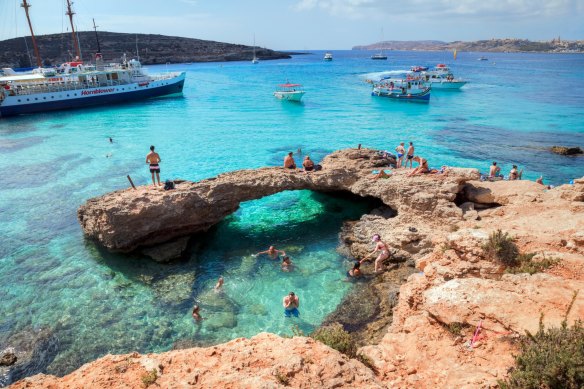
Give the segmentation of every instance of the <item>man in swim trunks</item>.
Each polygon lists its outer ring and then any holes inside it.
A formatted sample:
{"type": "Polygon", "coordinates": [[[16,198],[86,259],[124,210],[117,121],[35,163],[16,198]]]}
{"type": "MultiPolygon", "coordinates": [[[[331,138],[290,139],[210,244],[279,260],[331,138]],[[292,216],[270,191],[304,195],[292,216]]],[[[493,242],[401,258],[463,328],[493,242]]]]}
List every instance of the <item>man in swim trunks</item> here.
{"type": "Polygon", "coordinates": [[[156,178],[160,187],[161,185],[160,178],[159,173],[160,175],[160,169],[159,164],[161,161],[159,154],[155,152],[155,146],[151,145],[150,148],[150,153],[146,157],[146,163],[150,164],[149,168],[151,173],[153,185],[156,186],[155,177],[156,173],[156,178]]]}
{"type": "Polygon", "coordinates": [[[400,168],[401,167],[403,162],[403,158],[405,154],[405,151],[404,142],[401,142],[395,149],[396,153],[397,151],[396,168],[400,168]]]}
{"type": "Polygon", "coordinates": [[[498,176],[500,172],[501,168],[497,166],[497,162],[494,161],[490,168],[489,175],[490,178],[494,178],[498,176]]]}
{"type": "Polygon", "coordinates": [[[282,254],[283,256],[287,256],[286,255],[285,251],[281,250],[277,250],[274,246],[270,246],[268,250],[260,252],[254,255],[257,256],[262,254],[266,254],[273,260],[279,259],[279,255],[282,254]]]}
{"type": "Polygon", "coordinates": [[[296,317],[300,316],[299,315],[298,306],[299,308],[299,300],[298,296],[296,296],[294,292],[290,292],[288,295],[283,298],[283,306],[285,309],[284,313],[286,317],[291,317],[292,315],[296,317]]]}
{"type": "Polygon", "coordinates": [[[414,149],[413,142],[409,142],[409,146],[407,151],[407,155],[404,168],[405,167],[407,167],[408,161],[410,164],[410,168],[414,168],[413,167],[414,149]]]}
{"type": "Polygon", "coordinates": [[[307,172],[315,170],[314,169],[314,163],[310,158],[309,156],[305,156],[303,163],[304,170],[307,172]]]}
{"type": "Polygon", "coordinates": [[[291,152],[290,151],[286,157],[285,156],[284,163],[284,168],[289,169],[296,169],[296,165],[293,157],[293,153],[291,152]]]}

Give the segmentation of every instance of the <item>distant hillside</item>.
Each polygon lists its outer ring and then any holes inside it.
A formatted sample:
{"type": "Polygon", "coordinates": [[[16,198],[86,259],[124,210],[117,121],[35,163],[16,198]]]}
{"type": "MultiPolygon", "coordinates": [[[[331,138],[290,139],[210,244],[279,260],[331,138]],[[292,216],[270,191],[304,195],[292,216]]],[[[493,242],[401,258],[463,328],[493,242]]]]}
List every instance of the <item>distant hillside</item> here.
{"type": "MultiPolygon", "coordinates": [[[[147,34],[136,34],[105,32],[98,32],[101,49],[105,61],[119,61],[124,52],[130,58],[136,55],[136,44],[138,48],[142,64],[154,64],[196,62],[210,62],[251,60],[253,56],[253,46],[248,46],[196,39],[170,36],[147,34]]],[[[36,36],[40,55],[46,65],[55,65],[71,60],[74,53],[72,41],[70,33],[36,36]]],[[[33,66],[37,66],[30,36],[0,41],[0,67],[31,67],[29,56],[26,51],[25,38],[32,58],[33,66]]],[[[83,59],[92,60],[97,49],[95,35],[93,31],[79,32],[79,38],[83,59]]],[[[262,60],[290,58],[290,54],[285,52],[279,52],[263,48],[256,48],[256,55],[262,60]]]]}
{"type": "Polygon", "coordinates": [[[449,50],[481,52],[562,52],[573,52],[580,53],[584,52],[584,41],[563,41],[559,39],[554,39],[550,41],[532,41],[520,39],[492,39],[472,42],[464,42],[460,41],[450,42],[435,41],[431,40],[423,41],[385,41],[372,44],[353,47],[353,50],[408,50],[431,51],[440,51],[449,50]]]}

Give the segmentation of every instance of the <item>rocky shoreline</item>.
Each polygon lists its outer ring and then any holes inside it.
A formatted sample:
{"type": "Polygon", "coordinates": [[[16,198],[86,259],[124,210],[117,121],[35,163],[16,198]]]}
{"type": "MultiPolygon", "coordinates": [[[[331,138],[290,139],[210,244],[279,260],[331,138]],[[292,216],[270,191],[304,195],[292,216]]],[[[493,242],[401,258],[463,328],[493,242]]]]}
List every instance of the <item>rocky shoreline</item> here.
{"type": "Polygon", "coordinates": [[[406,170],[397,170],[387,179],[372,180],[371,170],[389,163],[372,150],[341,150],[324,158],[322,171],[309,174],[273,168],[228,173],[199,183],[180,182],[173,194],[145,188],[115,192],[89,201],[79,209],[79,219],[87,236],[112,250],[127,251],[142,249],[148,237],[161,228],[144,222],[130,232],[130,227],[140,220],[153,220],[164,212],[197,213],[199,217],[187,216],[173,228],[163,227],[170,240],[205,229],[237,208],[240,201],[291,189],[340,190],[381,199],[386,206],[345,225],[340,237],[349,256],[360,257],[371,249],[370,238],[373,233],[380,233],[394,251],[385,273],[373,277],[371,265],[364,265],[366,282],[359,284],[341,307],[327,318],[325,322],[339,322],[354,333],[362,347],[358,351],[372,363],[370,367],[310,339],[299,337],[287,339],[263,333],[250,339],[237,339],[222,345],[146,355],[133,354],[103,357],[62,378],[42,375],[27,378],[15,384],[13,388],[88,387],[145,387],[145,377],[151,377],[160,388],[194,385],[201,387],[324,387],[371,388],[496,387],[513,366],[513,353],[517,352],[516,338],[527,330],[537,330],[542,312],[546,326],[558,326],[563,319],[570,324],[584,316],[584,283],[584,178],[551,190],[530,181],[480,182],[477,170],[452,168],[447,175],[427,175],[405,178],[406,170]],[[490,234],[497,230],[509,231],[521,253],[533,253],[536,261],[552,257],[557,261],[551,268],[532,275],[505,273],[505,266],[489,258],[485,249],[490,234]],[[483,328],[473,348],[467,345],[479,322],[483,328]]]}

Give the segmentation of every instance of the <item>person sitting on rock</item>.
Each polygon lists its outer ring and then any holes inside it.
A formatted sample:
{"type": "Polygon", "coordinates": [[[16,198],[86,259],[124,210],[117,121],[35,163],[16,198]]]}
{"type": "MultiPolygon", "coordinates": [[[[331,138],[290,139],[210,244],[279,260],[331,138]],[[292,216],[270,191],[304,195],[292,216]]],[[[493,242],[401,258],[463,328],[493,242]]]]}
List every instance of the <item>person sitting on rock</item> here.
{"type": "Polygon", "coordinates": [[[270,246],[266,251],[259,252],[256,254],[254,255],[257,256],[263,254],[267,254],[270,258],[274,260],[279,259],[279,255],[286,256],[286,255],[285,251],[281,250],[277,250],[274,246],[270,246]]]}
{"type": "Polygon", "coordinates": [[[493,178],[498,177],[501,169],[497,166],[497,162],[494,161],[490,168],[489,174],[489,178],[493,178]]]}
{"type": "Polygon", "coordinates": [[[290,318],[293,314],[293,316],[298,317],[299,315],[298,306],[299,308],[299,300],[298,296],[296,296],[294,292],[290,292],[288,295],[283,298],[283,305],[285,309],[285,316],[290,318]]]}
{"type": "Polygon", "coordinates": [[[376,273],[382,269],[382,262],[390,257],[389,249],[386,243],[383,242],[379,234],[374,234],[371,240],[376,243],[374,250],[366,256],[359,261],[362,263],[368,259],[372,255],[378,251],[381,253],[378,256],[375,261],[375,265],[374,272],[376,273]]]}
{"type": "Polygon", "coordinates": [[[541,185],[545,185],[543,183],[543,176],[540,176],[535,182],[541,185]]]}
{"type": "Polygon", "coordinates": [[[289,169],[296,169],[296,165],[293,156],[293,152],[289,152],[287,156],[285,157],[284,162],[284,168],[289,169]]]}
{"type": "Polygon", "coordinates": [[[378,171],[380,172],[376,174],[371,178],[374,180],[382,179],[386,179],[391,177],[391,171],[389,174],[385,172],[386,171],[382,169],[382,170],[378,171]]]}
{"type": "Polygon", "coordinates": [[[409,177],[416,175],[424,174],[429,172],[428,162],[427,159],[423,158],[419,156],[413,156],[413,161],[419,162],[419,166],[412,171],[406,176],[409,177]]]}
{"type": "Polygon", "coordinates": [[[310,158],[309,156],[305,156],[303,163],[304,170],[307,172],[315,170],[314,169],[314,163],[310,158]]]}
{"type": "Polygon", "coordinates": [[[516,180],[519,178],[519,174],[518,170],[517,165],[513,165],[508,177],[510,181],[511,180],[516,180]]]}

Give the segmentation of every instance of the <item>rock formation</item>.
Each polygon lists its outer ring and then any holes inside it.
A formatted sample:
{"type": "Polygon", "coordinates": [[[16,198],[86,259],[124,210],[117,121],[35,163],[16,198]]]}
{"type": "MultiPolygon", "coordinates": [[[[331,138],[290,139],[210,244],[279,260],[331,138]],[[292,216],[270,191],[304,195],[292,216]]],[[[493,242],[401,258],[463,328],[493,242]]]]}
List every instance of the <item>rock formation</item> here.
{"type": "MultiPolygon", "coordinates": [[[[369,323],[346,321],[346,326],[366,327],[362,339],[369,343],[357,351],[371,360],[375,371],[307,338],[282,339],[274,335],[261,334],[249,340],[237,339],[228,343],[204,349],[177,350],[161,354],[106,356],[62,378],[40,375],[20,381],[14,388],[143,387],[142,379],[149,371],[160,387],[270,387],[425,388],[448,387],[482,388],[497,387],[497,380],[505,378],[513,364],[517,337],[538,327],[541,318],[546,326],[558,326],[564,319],[570,324],[584,315],[584,178],[551,190],[529,181],[482,182],[469,180],[477,175],[477,171],[452,169],[446,177],[428,175],[408,178],[399,169],[388,179],[372,180],[371,168],[384,162],[371,150],[344,150],[330,155],[323,161],[324,171],[308,174],[267,167],[259,170],[229,173],[200,183],[181,183],[173,194],[145,188],[117,192],[91,201],[79,210],[86,233],[113,249],[138,247],[151,230],[138,224],[141,233],[125,238],[130,226],[145,216],[158,215],[158,208],[170,213],[175,205],[186,212],[203,209],[208,220],[218,220],[243,199],[254,198],[251,193],[269,194],[285,188],[311,188],[315,190],[344,190],[364,196],[376,196],[393,210],[380,209],[344,226],[342,239],[353,256],[358,257],[371,249],[370,235],[378,232],[393,250],[387,266],[416,267],[415,272],[386,272],[366,284],[373,288],[381,308],[370,315],[384,316],[369,323]],[[521,253],[534,253],[536,261],[552,257],[558,260],[555,266],[534,275],[505,273],[505,267],[487,256],[483,246],[495,229],[510,232],[521,253]],[[397,274],[408,279],[397,291],[389,279],[397,274]],[[206,208],[197,208],[201,202],[220,209],[214,213],[206,208]],[[471,345],[478,324],[482,327],[471,345]],[[393,309],[393,320],[386,319],[393,309]]],[[[196,228],[207,228],[202,220],[185,215],[196,228]]],[[[364,273],[371,273],[371,265],[363,264],[364,273]]]]}
{"type": "Polygon", "coordinates": [[[296,337],[288,339],[265,333],[249,339],[239,338],[218,346],[171,351],[166,353],[142,355],[136,353],[124,355],[109,355],[89,364],[62,378],[40,375],[23,380],[13,385],[11,389],[30,388],[89,388],[95,389],[116,387],[131,388],[145,388],[144,377],[150,377],[151,387],[168,388],[283,388],[287,387],[310,388],[382,388],[372,371],[359,362],[308,338],[296,337]]]}
{"type": "Polygon", "coordinates": [[[551,152],[562,155],[574,155],[583,154],[584,152],[580,147],[574,147],[558,146],[555,146],[551,147],[551,152]]]}
{"type": "Polygon", "coordinates": [[[140,247],[162,243],[183,236],[206,230],[236,210],[241,202],[256,199],[286,190],[347,191],[363,197],[370,196],[378,198],[400,214],[414,214],[420,217],[437,217],[456,220],[463,214],[453,202],[463,182],[479,176],[477,169],[451,169],[447,176],[417,177],[405,178],[405,171],[396,172],[389,179],[373,180],[372,170],[393,162],[380,157],[375,150],[353,150],[349,149],[336,152],[326,157],[322,162],[323,170],[308,173],[276,167],[236,171],[198,182],[175,181],[175,190],[165,191],[148,186],[114,192],[101,197],[88,200],[78,211],[78,218],[86,236],[97,241],[110,250],[128,252],[140,247]]]}

